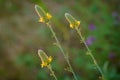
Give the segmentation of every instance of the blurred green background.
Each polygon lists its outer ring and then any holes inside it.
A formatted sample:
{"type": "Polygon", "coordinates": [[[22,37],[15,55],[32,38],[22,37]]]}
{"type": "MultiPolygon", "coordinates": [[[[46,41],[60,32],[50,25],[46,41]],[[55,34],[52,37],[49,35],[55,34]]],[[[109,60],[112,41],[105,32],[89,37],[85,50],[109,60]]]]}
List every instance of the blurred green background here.
{"type": "Polygon", "coordinates": [[[53,28],[65,51],[69,53],[70,62],[79,80],[100,80],[99,77],[100,75],[98,71],[95,67],[90,57],[86,54],[86,50],[84,44],[79,42],[79,37],[75,30],[69,28],[69,25],[64,16],[64,13],[67,12],[73,15],[77,19],[81,21],[81,31],[88,45],[92,51],[95,57],[108,80],[120,80],[120,24],[120,0],[0,0],[0,80],[53,80],[53,77],[50,76],[50,71],[46,68],[41,68],[41,62],[37,54],[37,49],[43,49],[49,56],[53,56],[53,60],[52,65],[58,80],[73,80],[72,74],[70,72],[66,71],[67,65],[59,49],[55,46],[53,44],[55,41],[48,27],[45,24],[37,22],[39,18],[34,9],[34,5],[37,4],[43,7],[47,11],[49,11],[53,15],[52,24],[53,28]]]}

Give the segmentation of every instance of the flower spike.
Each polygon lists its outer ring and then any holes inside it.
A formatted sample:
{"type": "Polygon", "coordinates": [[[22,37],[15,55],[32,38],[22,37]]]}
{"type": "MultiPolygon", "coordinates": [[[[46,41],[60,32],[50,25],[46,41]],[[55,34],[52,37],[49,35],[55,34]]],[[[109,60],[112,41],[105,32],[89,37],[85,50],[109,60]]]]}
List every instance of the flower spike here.
{"type": "Polygon", "coordinates": [[[51,14],[45,12],[43,8],[37,5],[35,5],[35,10],[40,18],[39,21],[39,22],[48,23],[52,17],[51,14]]]}
{"type": "Polygon", "coordinates": [[[78,28],[79,24],[80,26],[80,21],[77,21],[71,14],[67,13],[65,13],[65,16],[67,20],[70,24],[70,28],[78,28]]]}
{"type": "Polygon", "coordinates": [[[52,57],[50,55],[48,58],[47,54],[43,51],[39,49],[38,52],[38,54],[42,62],[41,66],[42,68],[48,66],[52,61],[52,57]]]}

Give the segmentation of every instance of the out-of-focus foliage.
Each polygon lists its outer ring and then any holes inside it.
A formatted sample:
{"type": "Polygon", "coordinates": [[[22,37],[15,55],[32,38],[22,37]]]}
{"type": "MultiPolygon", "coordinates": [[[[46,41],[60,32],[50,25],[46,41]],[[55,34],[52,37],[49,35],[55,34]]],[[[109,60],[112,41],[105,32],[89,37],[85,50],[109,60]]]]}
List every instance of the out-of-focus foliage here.
{"type": "Polygon", "coordinates": [[[64,69],[68,67],[59,49],[55,46],[53,44],[55,41],[48,27],[44,24],[38,22],[39,17],[37,15],[34,9],[34,5],[37,4],[43,7],[47,11],[51,13],[53,17],[52,21],[52,25],[60,41],[66,52],[68,52],[70,61],[76,73],[79,80],[99,80],[99,73],[95,68],[92,61],[89,56],[86,55],[86,50],[83,44],[79,42],[79,38],[77,34],[74,30],[70,29],[68,24],[64,16],[64,13],[67,12],[75,16],[79,20],[81,21],[81,31],[84,36],[86,41],[93,53],[100,66],[104,72],[108,80],[120,80],[120,49],[119,51],[120,43],[120,36],[119,38],[120,32],[120,0],[0,0],[0,80],[50,80],[54,79],[50,75],[47,69],[40,66],[41,62],[37,54],[37,49],[43,49],[49,56],[53,56],[53,60],[52,65],[56,75],[59,80],[73,80],[72,74],[64,69]]]}

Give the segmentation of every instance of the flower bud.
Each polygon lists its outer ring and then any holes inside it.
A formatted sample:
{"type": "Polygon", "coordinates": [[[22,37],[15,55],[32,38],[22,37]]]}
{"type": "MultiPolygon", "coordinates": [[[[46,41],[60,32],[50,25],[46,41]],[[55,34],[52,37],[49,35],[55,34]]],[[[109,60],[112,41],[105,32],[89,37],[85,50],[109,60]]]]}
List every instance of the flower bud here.
{"type": "Polygon", "coordinates": [[[52,17],[51,14],[45,12],[42,7],[41,7],[37,5],[35,5],[35,9],[39,17],[40,17],[39,22],[48,23],[52,17]]]}
{"type": "Polygon", "coordinates": [[[77,21],[71,14],[67,13],[65,13],[65,16],[67,20],[70,24],[70,28],[78,28],[79,24],[80,26],[80,21],[77,21]]]}
{"type": "Polygon", "coordinates": [[[48,66],[52,61],[52,57],[50,56],[49,58],[47,55],[44,51],[40,50],[38,50],[38,54],[40,58],[42,63],[41,66],[42,68],[48,66]]]}

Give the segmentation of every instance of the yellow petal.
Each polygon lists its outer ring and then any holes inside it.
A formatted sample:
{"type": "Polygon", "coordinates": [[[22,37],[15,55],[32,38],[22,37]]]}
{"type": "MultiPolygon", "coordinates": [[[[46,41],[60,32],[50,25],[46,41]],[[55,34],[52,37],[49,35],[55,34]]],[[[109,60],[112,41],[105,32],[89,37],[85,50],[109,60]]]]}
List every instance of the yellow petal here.
{"type": "Polygon", "coordinates": [[[75,26],[72,24],[70,24],[70,28],[73,28],[75,26]]]}
{"type": "Polygon", "coordinates": [[[39,20],[39,22],[46,22],[43,20],[45,19],[41,17],[39,20]]]}
{"type": "Polygon", "coordinates": [[[42,69],[44,66],[43,62],[41,65],[42,69]]]}
{"type": "Polygon", "coordinates": [[[49,64],[52,60],[52,57],[50,56],[48,59],[49,64]]]}
{"type": "Polygon", "coordinates": [[[52,18],[51,14],[47,13],[46,14],[47,19],[51,19],[52,18]]]}
{"type": "Polygon", "coordinates": [[[78,27],[80,25],[80,21],[78,21],[76,23],[78,27]]]}

